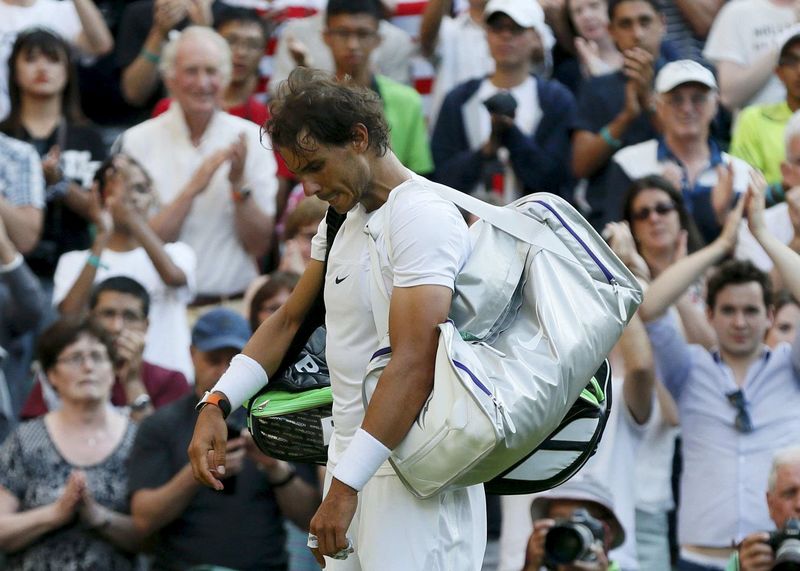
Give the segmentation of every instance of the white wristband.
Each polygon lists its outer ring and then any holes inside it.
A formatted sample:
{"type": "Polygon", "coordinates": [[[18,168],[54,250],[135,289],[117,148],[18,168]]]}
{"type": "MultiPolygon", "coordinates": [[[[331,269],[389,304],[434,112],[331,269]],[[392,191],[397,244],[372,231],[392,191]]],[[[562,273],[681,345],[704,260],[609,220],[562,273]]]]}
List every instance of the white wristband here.
{"type": "Polygon", "coordinates": [[[246,355],[240,353],[234,356],[228,368],[211,391],[219,391],[225,394],[231,406],[232,411],[238,408],[268,383],[268,377],[264,369],[258,362],[246,355]]]}
{"type": "Polygon", "coordinates": [[[334,469],[332,476],[357,491],[361,491],[366,483],[377,471],[384,462],[389,458],[391,451],[369,433],[359,427],[347,449],[334,469]]]}

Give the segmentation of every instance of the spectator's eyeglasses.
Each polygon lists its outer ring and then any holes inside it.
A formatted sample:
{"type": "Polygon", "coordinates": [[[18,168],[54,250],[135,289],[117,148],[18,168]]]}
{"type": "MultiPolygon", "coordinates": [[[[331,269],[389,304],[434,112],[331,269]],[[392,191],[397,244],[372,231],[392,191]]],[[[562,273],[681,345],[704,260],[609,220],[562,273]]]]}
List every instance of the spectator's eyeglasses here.
{"type": "Polygon", "coordinates": [[[647,220],[650,216],[651,212],[655,212],[658,216],[663,216],[675,210],[677,206],[672,202],[661,202],[652,207],[644,207],[635,212],[631,215],[634,220],[642,221],[647,220]]]}
{"type": "Polygon", "coordinates": [[[375,39],[378,35],[376,31],[364,29],[351,29],[335,28],[333,29],[329,29],[325,32],[338,40],[345,41],[351,38],[354,38],[361,43],[375,39]]]}
{"type": "Polygon", "coordinates": [[[57,362],[66,364],[73,367],[79,367],[88,360],[93,366],[96,366],[111,363],[107,353],[99,351],[92,351],[85,353],[75,353],[55,359],[57,362]]]}
{"type": "Polygon", "coordinates": [[[251,38],[230,34],[232,35],[224,36],[231,49],[241,48],[248,51],[259,52],[264,50],[264,42],[258,38],[251,38]]]}
{"type": "Polygon", "coordinates": [[[736,408],[737,412],[734,424],[736,429],[742,433],[749,433],[754,430],[754,426],[747,408],[747,403],[742,389],[725,394],[729,402],[732,405],[736,408]]]}
{"type": "Polygon", "coordinates": [[[672,107],[676,109],[682,108],[688,102],[695,108],[699,108],[707,102],[709,98],[709,93],[695,93],[689,96],[685,96],[676,94],[670,94],[665,97],[666,102],[672,107]]]}

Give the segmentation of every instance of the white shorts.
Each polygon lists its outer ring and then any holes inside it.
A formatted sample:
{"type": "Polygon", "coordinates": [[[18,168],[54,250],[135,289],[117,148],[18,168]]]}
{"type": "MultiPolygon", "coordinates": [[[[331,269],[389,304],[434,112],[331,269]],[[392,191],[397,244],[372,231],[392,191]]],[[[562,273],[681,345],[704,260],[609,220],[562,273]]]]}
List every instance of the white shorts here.
{"type": "MultiPolygon", "coordinates": [[[[479,485],[447,492],[426,500],[419,500],[406,490],[399,478],[393,474],[382,475],[378,474],[372,477],[359,495],[358,507],[347,534],[353,540],[355,552],[345,560],[326,559],[326,571],[480,571],[486,544],[486,510],[483,486],[479,485]]],[[[324,493],[329,489],[332,470],[330,464],[325,480],[324,493]]]]}

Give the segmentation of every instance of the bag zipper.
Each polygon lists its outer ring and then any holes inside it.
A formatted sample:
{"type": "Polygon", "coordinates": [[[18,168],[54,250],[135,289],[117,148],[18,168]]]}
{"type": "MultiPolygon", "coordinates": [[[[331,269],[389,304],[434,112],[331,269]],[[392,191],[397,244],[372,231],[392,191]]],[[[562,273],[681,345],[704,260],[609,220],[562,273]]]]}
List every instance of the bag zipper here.
{"type": "Polygon", "coordinates": [[[557,211],[544,201],[538,200],[533,200],[548,209],[559,221],[582,247],[585,251],[592,259],[604,275],[608,282],[612,287],[618,303],[618,309],[620,317],[623,322],[627,321],[627,312],[624,306],[619,289],[619,284],[612,273],[608,269],[600,260],[584,241],[561,216],[557,211]]]}
{"type": "Polygon", "coordinates": [[[500,412],[502,417],[505,421],[511,433],[516,433],[515,425],[503,404],[465,365],[453,359],[452,363],[459,369],[466,372],[476,386],[489,397],[495,406],[500,412]]]}
{"type": "MultiPolygon", "coordinates": [[[[262,403],[254,407],[251,412],[257,416],[262,417],[269,417],[308,410],[331,402],[332,396],[330,386],[305,392],[302,397],[291,399],[267,399],[262,403]],[[271,405],[271,409],[268,413],[264,410],[271,405]],[[298,400],[302,400],[302,405],[298,408],[298,400]]],[[[291,393],[282,393],[281,398],[285,395],[291,395],[291,393]]]]}

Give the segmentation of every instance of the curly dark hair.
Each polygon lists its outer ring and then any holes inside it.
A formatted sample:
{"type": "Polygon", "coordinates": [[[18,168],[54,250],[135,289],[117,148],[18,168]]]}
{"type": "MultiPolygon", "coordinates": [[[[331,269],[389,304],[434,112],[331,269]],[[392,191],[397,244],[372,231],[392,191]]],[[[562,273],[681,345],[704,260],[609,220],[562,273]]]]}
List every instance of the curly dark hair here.
{"type": "Polygon", "coordinates": [[[370,148],[379,156],[383,156],[389,148],[389,128],[383,113],[383,105],[379,95],[370,89],[338,81],[327,73],[298,66],[279,87],[277,95],[270,103],[270,116],[263,129],[270,137],[274,146],[287,149],[299,156],[307,156],[316,150],[319,144],[330,146],[343,146],[354,140],[354,127],[358,124],[364,125],[368,132],[370,148]]]}
{"type": "Polygon", "coordinates": [[[751,261],[731,259],[721,263],[708,280],[707,287],[707,307],[714,311],[717,297],[720,291],[728,285],[736,285],[755,282],[761,285],[763,300],[766,307],[770,308],[773,303],[773,287],[769,275],[757,268],[751,261]]]}

